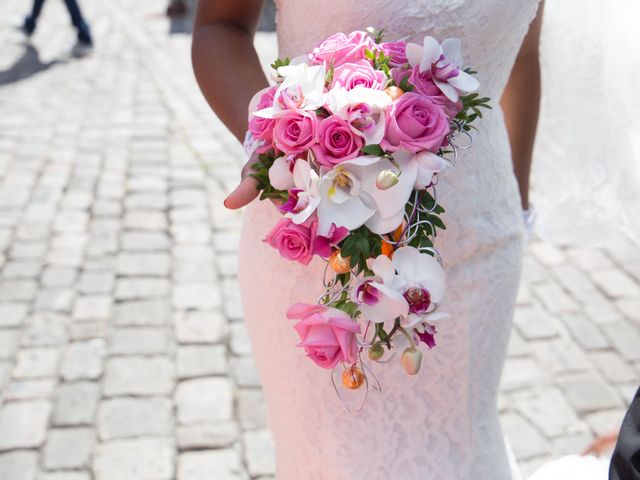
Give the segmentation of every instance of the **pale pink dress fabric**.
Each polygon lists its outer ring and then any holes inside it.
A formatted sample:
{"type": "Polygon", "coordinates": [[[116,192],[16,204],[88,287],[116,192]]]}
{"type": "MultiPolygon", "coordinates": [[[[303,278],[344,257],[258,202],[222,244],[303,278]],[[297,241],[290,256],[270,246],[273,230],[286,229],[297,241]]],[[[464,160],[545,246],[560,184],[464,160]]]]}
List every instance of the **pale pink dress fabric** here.
{"type": "Polygon", "coordinates": [[[269,423],[277,446],[277,480],[504,480],[513,478],[496,408],[497,390],[505,358],[520,273],[523,231],[517,185],[512,173],[509,145],[498,101],[525,33],[537,10],[537,0],[378,0],[358,1],[336,0],[283,0],[279,1],[278,30],[281,56],[296,56],[310,50],[319,40],[338,31],[347,32],[369,26],[387,27],[387,39],[407,38],[419,42],[426,33],[441,40],[452,35],[462,40],[465,64],[477,69],[483,93],[493,98],[494,109],[479,123],[473,148],[461,155],[455,169],[442,178],[439,187],[440,200],[447,210],[444,218],[448,229],[436,239],[448,274],[448,297],[442,308],[454,317],[440,329],[437,348],[425,354],[422,373],[412,378],[403,373],[398,361],[377,370],[384,392],[370,395],[364,410],[356,416],[343,410],[330,384],[329,372],[314,365],[296,345],[298,340],[291,321],[284,318],[287,307],[296,301],[315,302],[320,292],[324,263],[317,259],[308,268],[284,260],[261,240],[280,217],[270,202],[254,202],[245,212],[240,249],[240,279],[246,323],[268,404],[269,423]]]}

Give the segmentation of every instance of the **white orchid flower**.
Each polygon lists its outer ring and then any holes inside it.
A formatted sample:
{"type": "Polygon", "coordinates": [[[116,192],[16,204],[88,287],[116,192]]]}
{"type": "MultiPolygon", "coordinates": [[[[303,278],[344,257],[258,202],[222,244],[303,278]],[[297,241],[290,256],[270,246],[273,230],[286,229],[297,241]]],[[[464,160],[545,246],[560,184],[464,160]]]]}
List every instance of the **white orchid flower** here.
{"type": "Polygon", "coordinates": [[[409,304],[402,294],[391,287],[395,274],[395,269],[387,256],[380,255],[370,264],[375,276],[371,277],[365,277],[357,282],[352,292],[352,300],[357,303],[361,312],[366,319],[376,323],[383,323],[387,331],[393,327],[396,318],[408,316],[409,310],[409,304]]]}
{"type": "Polygon", "coordinates": [[[278,190],[288,190],[295,187],[291,163],[295,161],[295,158],[290,158],[282,156],[275,159],[268,171],[269,180],[271,185],[278,190]]]}
{"type": "Polygon", "coordinates": [[[409,313],[401,319],[401,325],[405,328],[410,328],[421,322],[435,322],[450,317],[449,314],[433,311],[433,305],[441,302],[444,297],[446,286],[444,270],[437,260],[431,255],[424,253],[413,247],[405,246],[394,251],[392,261],[388,263],[383,261],[380,268],[388,269],[382,275],[388,277],[393,270],[395,274],[390,286],[395,291],[402,294],[409,304],[409,313]]]}
{"type": "Polygon", "coordinates": [[[294,195],[295,204],[291,210],[284,215],[289,218],[296,224],[302,224],[311,216],[318,206],[320,202],[319,187],[319,176],[311,167],[307,161],[298,158],[295,163],[293,173],[294,188],[290,191],[290,195],[294,195]]]}
{"type": "Polygon", "coordinates": [[[347,121],[353,132],[363,137],[366,144],[379,144],[384,136],[385,126],[385,115],[384,110],[392,101],[391,97],[383,91],[360,86],[347,90],[341,86],[337,86],[330,91],[327,97],[327,103],[330,110],[347,121]]]}
{"type": "Polygon", "coordinates": [[[272,118],[277,116],[282,111],[294,108],[303,110],[312,111],[324,105],[325,101],[325,77],[326,71],[324,65],[320,65],[310,66],[304,63],[283,66],[278,68],[277,72],[284,78],[274,95],[274,103],[272,107],[265,108],[256,112],[254,115],[265,118],[272,118]]]}
{"type": "Polygon", "coordinates": [[[423,189],[427,187],[432,183],[434,175],[442,171],[449,165],[444,158],[428,151],[424,151],[414,155],[414,160],[417,165],[417,174],[414,186],[417,189],[423,189]]]}
{"type": "Polygon", "coordinates": [[[385,170],[393,170],[397,168],[385,157],[363,156],[342,162],[326,173],[322,175],[320,182],[320,203],[318,207],[318,234],[323,235],[329,231],[332,223],[353,230],[364,224],[374,233],[381,234],[393,231],[402,221],[406,203],[413,189],[417,172],[417,162],[411,162],[408,152],[399,152],[397,163],[401,169],[398,183],[391,187],[383,190],[376,186],[378,175],[385,170]]]}
{"type": "Polygon", "coordinates": [[[459,91],[468,92],[476,90],[479,86],[479,82],[472,76],[462,70],[462,64],[461,43],[459,39],[451,38],[444,40],[441,45],[432,37],[425,35],[422,46],[412,43],[408,43],[406,49],[407,60],[411,66],[418,66],[421,72],[430,70],[435,84],[452,102],[457,102],[459,97],[459,91]]]}

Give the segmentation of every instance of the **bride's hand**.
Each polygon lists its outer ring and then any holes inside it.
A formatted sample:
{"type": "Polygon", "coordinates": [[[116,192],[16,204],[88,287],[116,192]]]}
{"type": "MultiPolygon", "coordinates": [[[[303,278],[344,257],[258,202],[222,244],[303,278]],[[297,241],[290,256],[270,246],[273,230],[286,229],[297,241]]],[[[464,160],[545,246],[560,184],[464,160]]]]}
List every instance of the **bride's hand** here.
{"type": "Polygon", "coordinates": [[[244,165],[241,172],[241,180],[239,184],[229,195],[224,201],[225,207],[236,210],[243,207],[252,202],[259,195],[258,185],[258,181],[250,175],[255,172],[252,166],[255,162],[252,156],[244,165]]]}

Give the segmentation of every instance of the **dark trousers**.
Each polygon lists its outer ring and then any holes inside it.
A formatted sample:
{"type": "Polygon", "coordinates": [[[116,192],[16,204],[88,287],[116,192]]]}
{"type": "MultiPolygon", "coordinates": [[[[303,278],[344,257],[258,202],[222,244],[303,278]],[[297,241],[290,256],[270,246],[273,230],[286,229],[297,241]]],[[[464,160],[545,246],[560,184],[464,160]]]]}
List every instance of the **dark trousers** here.
{"type": "MultiPolygon", "coordinates": [[[[77,28],[79,33],[84,34],[89,34],[89,28],[83,17],[79,6],[76,0],[64,0],[66,6],[68,10],[73,25],[77,28]]],[[[45,0],[34,0],[30,20],[33,22],[34,28],[41,11],[45,0]]]]}
{"type": "Polygon", "coordinates": [[[612,456],[612,458],[609,475],[610,480],[640,480],[640,389],[639,389],[623,421],[616,446],[612,456]]]}

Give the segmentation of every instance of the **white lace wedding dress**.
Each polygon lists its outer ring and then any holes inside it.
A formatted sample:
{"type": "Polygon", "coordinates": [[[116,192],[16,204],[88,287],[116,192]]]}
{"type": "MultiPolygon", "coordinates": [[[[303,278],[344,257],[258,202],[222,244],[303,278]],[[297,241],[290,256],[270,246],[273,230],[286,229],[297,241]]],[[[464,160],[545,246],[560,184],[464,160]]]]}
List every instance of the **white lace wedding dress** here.
{"type": "Polygon", "coordinates": [[[508,140],[498,102],[521,43],[538,6],[538,0],[281,0],[278,5],[278,34],[281,56],[295,56],[308,51],[321,39],[338,31],[347,32],[369,26],[385,27],[388,40],[406,37],[418,43],[426,33],[439,39],[460,37],[466,64],[477,70],[482,93],[493,98],[493,108],[478,125],[473,148],[463,153],[454,169],[441,178],[438,198],[446,209],[447,230],[436,239],[448,273],[448,298],[442,308],[454,317],[440,328],[437,347],[425,354],[422,372],[413,378],[403,373],[398,360],[376,369],[384,391],[370,394],[363,411],[356,415],[345,412],[330,384],[330,376],[305,357],[291,321],[284,318],[287,307],[297,301],[315,302],[320,292],[324,263],[317,259],[308,267],[282,260],[277,252],[261,241],[280,216],[270,202],[254,202],[245,213],[240,249],[240,277],[245,317],[268,404],[269,423],[277,448],[277,480],[504,480],[513,478],[496,407],[496,396],[510,332],[514,302],[519,282],[523,235],[520,202],[512,169],[508,140]]]}

